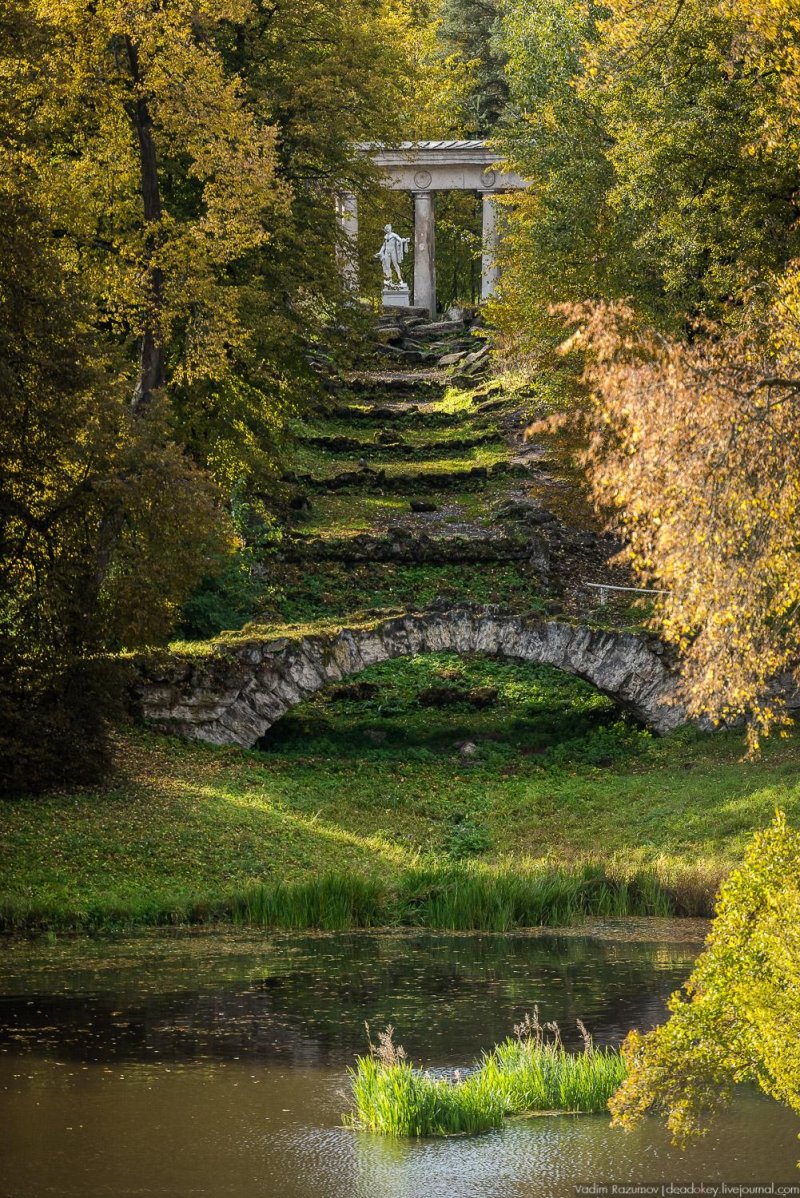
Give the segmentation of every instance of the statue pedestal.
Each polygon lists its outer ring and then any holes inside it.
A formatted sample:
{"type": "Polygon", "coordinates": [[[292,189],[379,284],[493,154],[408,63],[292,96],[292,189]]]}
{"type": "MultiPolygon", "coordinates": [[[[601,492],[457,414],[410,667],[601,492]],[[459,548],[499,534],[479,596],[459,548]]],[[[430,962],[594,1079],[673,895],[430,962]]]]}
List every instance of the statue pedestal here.
{"type": "Polygon", "coordinates": [[[398,284],[384,285],[382,296],[383,308],[406,308],[410,307],[410,294],[408,284],[398,284]]]}

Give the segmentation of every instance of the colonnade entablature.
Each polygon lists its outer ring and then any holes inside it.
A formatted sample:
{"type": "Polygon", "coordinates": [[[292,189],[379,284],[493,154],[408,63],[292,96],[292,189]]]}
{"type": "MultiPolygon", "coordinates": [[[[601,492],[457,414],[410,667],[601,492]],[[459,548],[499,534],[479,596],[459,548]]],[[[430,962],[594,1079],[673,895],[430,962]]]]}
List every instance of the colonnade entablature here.
{"type": "MultiPolygon", "coordinates": [[[[434,195],[437,191],[466,190],[479,193],[482,198],[482,265],[481,298],[486,299],[493,294],[500,276],[496,261],[498,230],[496,198],[498,194],[527,187],[528,183],[517,173],[504,168],[502,157],[483,140],[403,141],[393,147],[364,142],[358,146],[360,152],[369,156],[382,173],[382,182],[389,189],[411,192],[414,198],[414,306],[427,309],[432,316],[436,313],[435,224],[434,195]]],[[[350,241],[350,250],[342,253],[342,266],[352,291],[358,291],[358,277],[355,248],[358,234],[358,210],[356,196],[343,194],[339,199],[338,211],[343,230],[350,241]]],[[[384,290],[384,304],[403,307],[409,302],[407,289],[388,285],[384,290]]]]}

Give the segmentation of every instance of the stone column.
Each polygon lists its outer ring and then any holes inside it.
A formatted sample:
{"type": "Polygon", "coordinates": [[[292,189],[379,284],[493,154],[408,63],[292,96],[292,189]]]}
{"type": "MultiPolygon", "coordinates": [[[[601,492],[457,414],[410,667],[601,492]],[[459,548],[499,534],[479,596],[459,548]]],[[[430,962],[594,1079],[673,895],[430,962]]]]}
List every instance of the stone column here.
{"type": "Polygon", "coordinates": [[[485,300],[494,294],[500,275],[500,270],[496,260],[498,242],[496,193],[485,191],[482,195],[482,264],[481,299],[485,300]]]}
{"type": "Polygon", "coordinates": [[[358,247],[358,202],[354,194],[344,193],[338,196],[336,202],[337,221],[344,237],[337,239],[336,253],[338,265],[346,287],[355,297],[359,292],[358,247]]]}
{"type": "Polygon", "coordinates": [[[433,193],[429,191],[413,192],[414,198],[414,306],[426,309],[432,318],[436,316],[435,234],[435,223],[433,201],[433,193]]]}

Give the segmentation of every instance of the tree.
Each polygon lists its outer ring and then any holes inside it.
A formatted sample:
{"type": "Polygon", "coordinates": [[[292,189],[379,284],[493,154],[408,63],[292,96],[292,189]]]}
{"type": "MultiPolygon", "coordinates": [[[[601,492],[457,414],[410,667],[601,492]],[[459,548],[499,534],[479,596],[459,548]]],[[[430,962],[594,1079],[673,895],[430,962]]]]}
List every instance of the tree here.
{"type": "Polygon", "coordinates": [[[622,1048],[629,1070],[625,1081],[610,1103],[614,1123],[629,1128],[651,1110],[662,1114],[678,1140],[700,1133],[717,1110],[729,1100],[736,1084],[755,1083],[767,1094],[800,1113],[800,1017],[797,998],[800,987],[800,835],[789,828],[780,812],[768,829],[755,835],[740,869],[734,870],[721,888],[711,932],[688,983],[669,1000],[671,1016],[665,1024],[644,1035],[633,1031],[622,1048]]]}
{"type": "Polygon", "coordinates": [[[800,646],[797,522],[800,511],[800,308],[787,298],[772,323],[772,348],[759,325],[734,335],[705,326],[689,344],[655,334],[626,306],[584,306],[569,313],[579,329],[568,344],[589,354],[585,377],[590,396],[587,419],[588,449],[584,455],[596,501],[625,537],[627,557],[643,581],[665,591],[655,598],[655,622],[661,634],[681,652],[683,692],[691,712],[721,720],[749,716],[752,747],[785,711],[774,680],[797,669],[800,646]]]}
{"type": "Polygon", "coordinates": [[[108,648],[145,643],[168,632],[182,597],[205,564],[207,552],[219,541],[217,508],[212,489],[171,437],[168,417],[161,399],[131,405],[125,353],[97,327],[97,298],[76,273],[58,217],[52,215],[50,163],[55,156],[42,131],[61,118],[42,97],[42,64],[52,48],[48,29],[34,20],[28,3],[7,4],[0,26],[0,242],[0,614],[0,681],[2,790],[33,789],[58,781],[95,776],[106,760],[104,725],[108,694],[103,656],[108,648]]]}
{"type": "Polygon", "coordinates": [[[142,643],[168,632],[186,588],[195,580],[217,535],[214,498],[204,479],[165,434],[163,417],[155,407],[146,422],[134,420],[124,399],[118,363],[91,330],[88,306],[56,257],[46,217],[29,202],[24,169],[6,157],[0,172],[0,479],[0,749],[0,790],[31,790],[56,781],[95,777],[108,760],[104,726],[110,692],[102,655],[107,646],[142,643]],[[125,514],[110,562],[105,557],[104,527],[124,500],[125,514]]]}
{"type": "Polygon", "coordinates": [[[799,251],[796,198],[800,188],[797,160],[798,114],[786,107],[787,86],[776,66],[776,56],[758,56],[765,42],[734,5],[688,0],[661,0],[645,6],[637,0],[609,0],[608,5],[506,1],[503,23],[512,101],[523,117],[503,135],[506,153],[533,185],[510,206],[503,289],[495,315],[511,345],[532,353],[536,362],[556,344],[560,333],[548,313],[552,303],[627,298],[659,328],[683,335],[699,315],[735,323],[745,297],[799,251]]]}
{"type": "Polygon", "coordinates": [[[253,589],[241,556],[232,565],[231,509],[242,533],[267,522],[287,416],[319,388],[311,359],[322,340],[345,343],[360,315],[349,308],[334,266],[336,194],[376,195],[380,181],[357,141],[390,140],[431,101],[418,99],[421,54],[433,37],[430,13],[414,0],[360,0],[346,10],[335,0],[259,3],[254,0],[97,0],[10,0],[0,15],[0,235],[0,347],[3,351],[0,516],[3,594],[0,627],[5,652],[0,694],[8,734],[2,748],[20,767],[4,769],[6,786],[64,778],[90,742],[102,753],[101,659],[169,636],[188,591],[209,570],[234,581],[237,611],[253,589]],[[81,733],[69,716],[69,704],[81,709],[81,733]]]}
{"type": "Polygon", "coordinates": [[[583,50],[598,35],[594,8],[566,0],[504,0],[503,31],[511,103],[520,118],[501,130],[498,141],[506,156],[531,185],[508,200],[501,248],[502,280],[499,296],[492,303],[491,316],[501,335],[507,358],[516,366],[527,361],[533,374],[553,365],[553,351],[563,337],[563,327],[549,315],[553,302],[643,290],[640,266],[631,263],[627,251],[632,235],[623,215],[611,209],[608,198],[613,182],[604,117],[593,95],[579,91],[578,84],[584,72],[583,50]]]}
{"type": "Polygon", "coordinates": [[[654,626],[679,652],[689,711],[724,720],[751,715],[751,749],[783,712],[773,686],[777,676],[795,669],[799,658],[797,556],[793,533],[800,484],[797,393],[800,358],[800,276],[793,260],[798,251],[800,37],[788,2],[767,13],[749,0],[704,4],[699,0],[612,0],[601,10],[570,4],[520,6],[511,0],[506,19],[512,92],[526,112],[526,124],[508,137],[509,153],[533,184],[512,212],[502,296],[495,308],[508,347],[525,352],[540,374],[539,386],[579,420],[587,398],[589,447],[584,459],[597,502],[628,542],[627,559],[645,583],[666,592],[655,600],[654,626]],[[575,318],[582,331],[569,344],[582,353],[560,354],[565,318],[575,318]],[[579,383],[584,353],[589,357],[583,388],[579,383]]]}
{"type": "Polygon", "coordinates": [[[797,151],[800,111],[786,107],[773,55],[756,52],[760,34],[743,16],[746,7],[720,0],[710,5],[699,0],[659,0],[645,6],[637,0],[610,0],[596,43],[584,54],[586,69],[579,86],[583,94],[596,96],[604,114],[609,141],[608,156],[616,178],[608,200],[614,209],[630,213],[636,232],[630,249],[657,274],[659,295],[648,305],[651,316],[671,318],[675,331],[686,317],[728,318],[728,310],[798,252],[797,224],[799,176],[797,151]]]}
{"type": "Polygon", "coordinates": [[[500,36],[501,23],[499,0],[442,0],[439,36],[447,57],[452,56],[468,74],[469,84],[460,102],[460,133],[480,137],[490,136],[505,116],[508,101],[508,86],[505,72],[506,56],[500,36]]]}
{"type": "Polygon", "coordinates": [[[77,268],[95,284],[98,317],[123,334],[140,340],[139,364],[131,394],[134,411],[145,406],[166,381],[223,376],[229,368],[232,349],[245,337],[238,311],[238,289],[229,276],[234,264],[269,238],[268,220],[277,220],[287,205],[287,189],[276,176],[275,129],[247,106],[239,78],[227,68],[214,40],[219,25],[248,17],[253,6],[246,0],[211,5],[200,0],[177,0],[170,4],[108,0],[89,9],[79,0],[40,1],[35,7],[47,42],[36,72],[41,104],[38,119],[50,152],[40,178],[73,246],[77,268]]]}

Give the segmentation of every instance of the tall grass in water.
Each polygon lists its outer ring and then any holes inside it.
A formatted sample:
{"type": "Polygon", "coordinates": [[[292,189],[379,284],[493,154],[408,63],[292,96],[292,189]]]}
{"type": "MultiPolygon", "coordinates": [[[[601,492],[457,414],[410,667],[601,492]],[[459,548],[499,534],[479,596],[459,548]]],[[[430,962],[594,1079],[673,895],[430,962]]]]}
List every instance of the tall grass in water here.
{"type": "Polygon", "coordinates": [[[643,871],[629,878],[611,877],[603,867],[591,864],[572,867],[553,866],[524,870],[502,867],[474,867],[418,869],[409,872],[402,880],[399,904],[403,912],[403,922],[444,929],[506,931],[514,927],[553,926],[564,925],[586,916],[622,917],[629,915],[667,916],[675,914],[675,904],[653,873],[643,871]]]}
{"type": "Polygon", "coordinates": [[[386,922],[386,896],[377,882],[354,875],[325,874],[321,877],[291,884],[278,884],[274,886],[256,885],[235,896],[231,904],[231,916],[235,922],[271,927],[332,930],[376,926],[386,922]]]}
{"type": "Polygon", "coordinates": [[[112,892],[104,899],[81,906],[0,901],[0,931],[30,932],[51,929],[97,931],[148,925],[200,924],[220,921],[274,928],[339,930],[385,926],[425,927],[445,930],[505,932],[518,927],[567,925],[588,917],[711,915],[716,880],[699,873],[665,879],[652,870],[619,876],[594,863],[567,866],[537,865],[506,866],[469,862],[416,866],[393,878],[363,877],[355,873],[333,872],[296,882],[256,883],[235,892],[200,897],[184,891],[168,896],[116,897],[112,892]]]}
{"type": "Polygon", "coordinates": [[[505,1117],[539,1111],[602,1113],[624,1078],[625,1066],[619,1052],[610,1049],[596,1050],[587,1034],[583,1053],[572,1054],[563,1047],[556,1025],[547,1025],[553,1036],[548,1041],[536,1015],[516,1029],[517,1037],[508,1039],[484,1056],[479,1067],[463,1076],[456,1074],[452,1080],[417,1070],[393,1044],[391,1027],[384,1033],[378,1050],[359,1058],[351,1076],[353,1111],[345,1120],[352,1125],[378,1133],[397,1136],[433,1136],[476,1133],[500,1126],[505,1117]]]}
{"type": "Polygon", "coordinates": [[[415,926],[449,930],[507,931],[515,927],[566,925],[586,916],[673,915],[676,906],[653,874],[643,872],[627,879],[610,876],[602,867],[589,864],[575,867],[547,867],[517,871],[511,868],[464,865],[418,867],[408,871],[392,884],[351,874],[329,874],[303,882],[253,885],[230,899],[230,916],[235,922],[292,929],[315,928],[330,930],[382,926],[415,926]]]}

